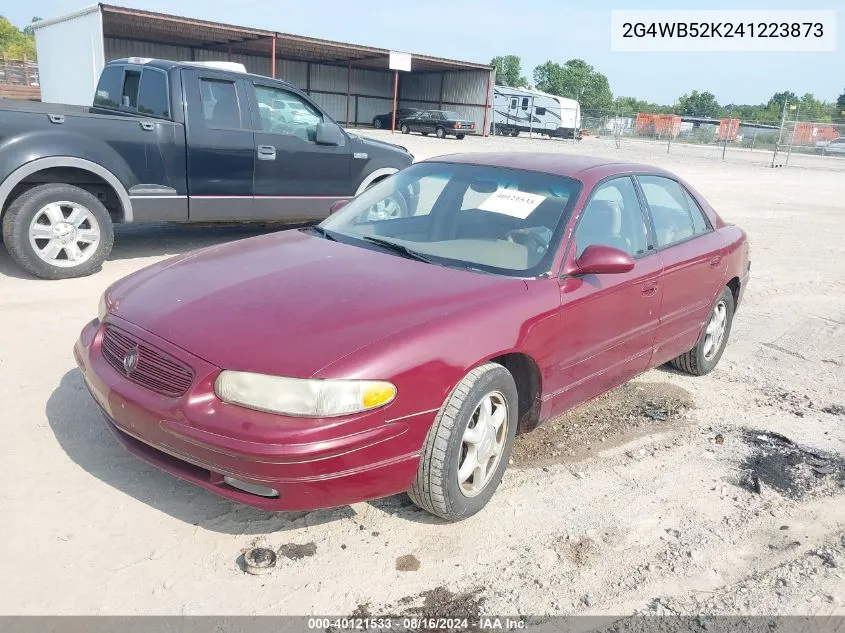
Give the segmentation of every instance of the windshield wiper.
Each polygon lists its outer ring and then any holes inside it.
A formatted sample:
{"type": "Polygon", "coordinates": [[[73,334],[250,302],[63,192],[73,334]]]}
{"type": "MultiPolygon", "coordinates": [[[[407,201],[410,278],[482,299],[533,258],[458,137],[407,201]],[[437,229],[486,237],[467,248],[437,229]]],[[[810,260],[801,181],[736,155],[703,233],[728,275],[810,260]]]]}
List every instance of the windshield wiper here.
{"type": "Polygon", "coordinates": [[[413,259],[429,263],[436,263],[434,260],[401,244],[377,237],[367,236],[362,236],[363,240],[380,245],[409,259],[413,259]]]}
{"type": "Polygon", "coordinates": [[[305,227],[301,230],[313,231],[326,239],[333,241],[338,241],[336,237],[335,237],[324,228],[318,225],[314,225],[305,227]]]}

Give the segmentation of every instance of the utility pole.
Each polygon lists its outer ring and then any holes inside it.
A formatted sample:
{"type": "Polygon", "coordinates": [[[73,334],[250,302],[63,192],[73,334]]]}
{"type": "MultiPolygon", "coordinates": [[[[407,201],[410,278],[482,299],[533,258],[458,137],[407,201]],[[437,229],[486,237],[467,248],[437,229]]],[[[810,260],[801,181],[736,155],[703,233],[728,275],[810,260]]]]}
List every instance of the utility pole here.
{"type": "Polygon", "coordinates": [[[729,137],[731,135],[732,127],[732,114],[733,104],[731,104],[729,110],[728,123],[723,142],[723,150],[722,159],[724,162],[726,151],[728,135],[729,137]]]}
{"type": "Polygon", "coordinates": [[[774,168],[776,159],[782,139],[782,136],[785,123],[788,102],[785,98],[779,133],[778,141],[777,141],[773,155],[771,167],[774,168]]]}

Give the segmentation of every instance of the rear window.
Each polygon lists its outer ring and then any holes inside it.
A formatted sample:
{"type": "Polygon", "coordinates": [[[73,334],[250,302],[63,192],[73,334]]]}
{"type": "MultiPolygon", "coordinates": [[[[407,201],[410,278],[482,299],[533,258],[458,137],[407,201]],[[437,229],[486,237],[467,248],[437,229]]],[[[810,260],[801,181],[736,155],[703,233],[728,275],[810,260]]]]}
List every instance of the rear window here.
{"type": "Polygon", "coordinates": [[[137,106],[138,91],[139,87],[141,73],[137,71],[129,71],[127,70],[124,77],[121,105],[125,108],[135,110],[137,106]]]}
{"type": "Polygon", "coordinates": [[[138,105],[137,109],[139,113],[157,117],[169,118],[168,79],[165,73],[150,69],[145,69],[142,75],[138,97],[138,105]]]}
{"type": "Polygon", "coordinates": [[[123,71],[123,66],[106,66],[102,72],[97,88],[94,99],[94,105],[98,106],[116,108],[120,106],[122,89],[123,71]]]}

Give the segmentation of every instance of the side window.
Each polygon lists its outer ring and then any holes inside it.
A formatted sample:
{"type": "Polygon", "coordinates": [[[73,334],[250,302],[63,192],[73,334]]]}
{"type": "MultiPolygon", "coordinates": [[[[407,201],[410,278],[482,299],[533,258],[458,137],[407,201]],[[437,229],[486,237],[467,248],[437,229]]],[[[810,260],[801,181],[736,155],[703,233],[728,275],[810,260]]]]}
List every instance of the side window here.
{"type": "Polygon", "coordinates": [[[103,107],[116,108],[120,106],[121,100],[120,96],[122,89],[122,83],[124,70],[123,66],[106,66],[102,72],[98,83],[93,102],[94,105],[103,107]]]}
{"type": "Polygon", "coordinates": [[[298,136],[308,141],[312,141],[316,132],[316,125],[322,121],[322,115],[311,105],[294,93],[267,86],[253,85],[259,110],[261,131],[298,136]]]}
{"type": "Polygon", "coordinates": [[[647,252],[647,233],[638,196],[630,177],[621,177],[605,182],[597,187],[581,216],[574,235],[577,249],[575,257],[579,257],[589,245],[605,245],[620,249],[635,257],[647,252]]]}
{"type": "Polygon", "coordinates": [[[529,99],[527,98],[523,98],[522,101],[522,110],[528,110],[529,99]]]}
{"type": "Polygon", "coordinates": [[[657,246],[664,247],[688,239],[696,234],[693,217],[688,206],[684,191],[678,183],[670,179],[657,176],[638,176],[639,181],[649,207],[656,234],[657,246]]]}
{"type": "Polygon", "coordinates": [[[514,109],[514,110],[518,108],[518,99],[516,98],[512,98],[511,101],[510,109],[514,109]]]}
{"type": "Polygon", "coordinates": [[[203,117],[207,126],[214,128],[220,128],[237,129],[241,128],[241,107],[239,103],[236,87],[234,81],[201,78],[199,84],[202,102],[203,117]]]}
{"type": "Polygon", "coordinates": [[[546,113],[546,108],[544,107],[536,106],[535,111],[536,115],[541,116],[545,115],[546,113]]]}
{"type": "Polygon", "coordinates": [[[686,189],[683,189],[683,193],[690,213],[692,217],[694,230],[696,235],[709,231],[711,227],[704,213],[696,201],[686,189]]]}
{"type": "Polygon", "coordinates": [[[157,117],[169,118],[170,114],[170,109],[168,95],[168,77],[162,72],[149,69],[145,69],[142,74],[138,97],[138,111],[139,113],[157,117]]]}
{"type": "Polygon", "coordinates": [[[136,109],[141,72],[127,70],[125,74],[123,84],[121,106],[127,108],[136,109]]]}

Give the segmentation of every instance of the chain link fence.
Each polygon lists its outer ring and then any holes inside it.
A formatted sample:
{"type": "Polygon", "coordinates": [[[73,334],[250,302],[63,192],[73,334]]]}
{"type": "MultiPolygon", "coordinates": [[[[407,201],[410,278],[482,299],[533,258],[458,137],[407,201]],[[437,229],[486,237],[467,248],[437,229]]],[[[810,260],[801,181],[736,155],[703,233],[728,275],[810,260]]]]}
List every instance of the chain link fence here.
{"type": "Polygon", "coordinates": [[[779,118],[743,119],[729,109],[724,116],[669,113],[650,113],[614,110],[582,110],[581,131],[586,142],[612,143],[620,150],[637,150],[638,154],[659,154],[711,158],[715,160],[749,162],[776,167],[796,166],[841,171],[845,171],[845,113],[839,112],[835,105],[825,105],[813,108],[787,103],[779,118]]]}

